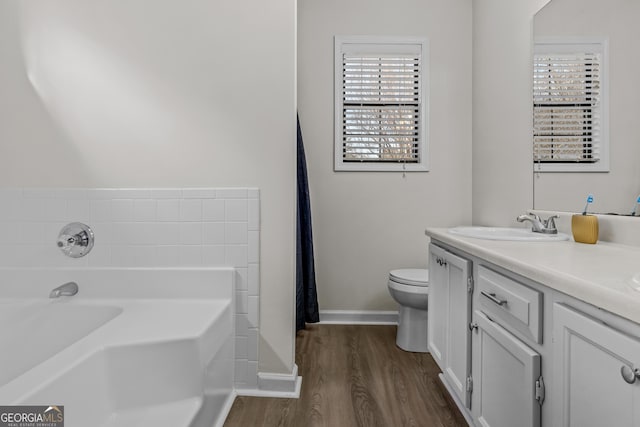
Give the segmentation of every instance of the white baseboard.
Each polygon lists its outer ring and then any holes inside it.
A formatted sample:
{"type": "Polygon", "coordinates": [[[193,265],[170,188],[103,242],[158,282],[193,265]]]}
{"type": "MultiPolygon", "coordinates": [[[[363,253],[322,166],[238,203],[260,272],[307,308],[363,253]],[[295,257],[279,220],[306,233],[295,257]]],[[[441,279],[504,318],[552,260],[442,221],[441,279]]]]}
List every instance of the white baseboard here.
{"type": "Polygon", "coordinates": [[[216,427],[223,427],[224,424],[232,408],[235,399],[238,393],[234,390],[227,398],[222,408],[220,413],[217,418],[217,420],[214,425],[216,427]]]}
{"type": "Polygon", "coordinates": [[[320,324],[358,324],[381,325],[394,325],[398,323],[398,311],[366,311],[338,310],[322,310],[319,312],[320,316],[320,324]]]}
{"type": "Polygon", "coordinates": [[[295,363],[292,374],[263,373],[258,372],[258,388],[254,389],[236,389],[236,394],[242,396],[265,397],[294,398],[299,398],[302,380],[302,376],[298,376],[298,367],[295,363]]]}

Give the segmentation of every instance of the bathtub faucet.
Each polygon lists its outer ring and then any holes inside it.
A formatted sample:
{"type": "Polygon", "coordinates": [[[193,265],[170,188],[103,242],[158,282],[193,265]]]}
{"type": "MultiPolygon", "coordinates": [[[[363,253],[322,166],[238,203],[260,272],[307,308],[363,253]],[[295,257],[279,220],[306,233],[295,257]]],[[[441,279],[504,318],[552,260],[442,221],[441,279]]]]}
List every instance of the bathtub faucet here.
{"type": "Polygon", "coordinates": [[[57,298],[61,296],[72,296],[78,293],[79,288],[76,282],[68,282],[52,290],[48,298],[57,298]]]}

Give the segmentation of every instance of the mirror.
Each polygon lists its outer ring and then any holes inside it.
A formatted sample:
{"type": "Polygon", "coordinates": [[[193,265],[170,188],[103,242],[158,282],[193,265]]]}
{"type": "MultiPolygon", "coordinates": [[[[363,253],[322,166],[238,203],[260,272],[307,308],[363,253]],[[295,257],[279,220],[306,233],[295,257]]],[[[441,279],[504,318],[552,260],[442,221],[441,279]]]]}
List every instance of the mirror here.
{"type": "MultiPolygon", "coordinates": [[[[534,22],[534,40],[551,37],[555,38],[606,37],[608,41],[608,83],[608,101],[609,172],[536,172],[534,167],[534,196],[533,205],[535,209],[578,212],[584,207],[586,197],[590,193],[594,195],[593,212],[601,213],[630,214],[640,193],[640,132],[636,128],[640,123],[640,81],[637,77],[637,71],[640,67],[637,43],[640,39],[640,26],[636,24],[640,15],[640,2],[635,0],[552,0],[535,15],[534,22]]],[[[640,208],[635,215],[640,215],[640,208]]]]}

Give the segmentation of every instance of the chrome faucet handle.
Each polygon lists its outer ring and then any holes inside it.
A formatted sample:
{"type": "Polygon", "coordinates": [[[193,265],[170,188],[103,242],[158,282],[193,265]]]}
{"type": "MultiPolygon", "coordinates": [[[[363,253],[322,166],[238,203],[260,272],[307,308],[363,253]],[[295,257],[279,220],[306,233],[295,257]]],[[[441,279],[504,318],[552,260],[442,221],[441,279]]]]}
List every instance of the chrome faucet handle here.
{"type": "Polygon", "coordinates": [[[548,219],[543,221],[544,228],[542,229],[542,233],[547,234],[557,234],[558,232],[555,222],[555,219],[560,217],[557,215],[553,215],[548,218],[548,219]]]}
{"type": "Polygon", "coordinates": [[[559,216],[557,215],[551,215],[545,222],[544,220],[545,226],[545,227],[550,229],[554,229],[556,228],[555,219],[559,218],[559,216]]]}
{"type": "Polygon", "coordinates": [[[94,234],[90,227],[84,224],[77,222],[66,225],[61,231],[58,237],[57,245],[64,254],[70,257],[75,258],[81,257],[90,252],[94,244],[94,234]]]}

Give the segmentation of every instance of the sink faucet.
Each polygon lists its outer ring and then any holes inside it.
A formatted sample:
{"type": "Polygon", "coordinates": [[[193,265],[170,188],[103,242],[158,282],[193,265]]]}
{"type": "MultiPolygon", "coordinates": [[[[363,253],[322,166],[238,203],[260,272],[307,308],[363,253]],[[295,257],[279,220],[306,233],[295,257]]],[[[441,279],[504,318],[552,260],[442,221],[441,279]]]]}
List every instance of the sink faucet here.
{"type": "Polygon", "coordinates": [[[542,220],[538,215],[534,214],[530,214],[528,215],[524,214],[517,217],[516,219],[518,222],[522,222],[529,221],[532,225],[532,231],[537,233],[550,234],[557,234],[558,232],[556,227],[555,220],[559,216],[555,215],[550,217],[546,220],[542,220]]]}
{"type": "Polygon", "coordinates": [[[76,282],[68,282],[52,290],[48,298],[57,298],[61,296],[72,296],[78,293],[79,288],[76,282]]]}

